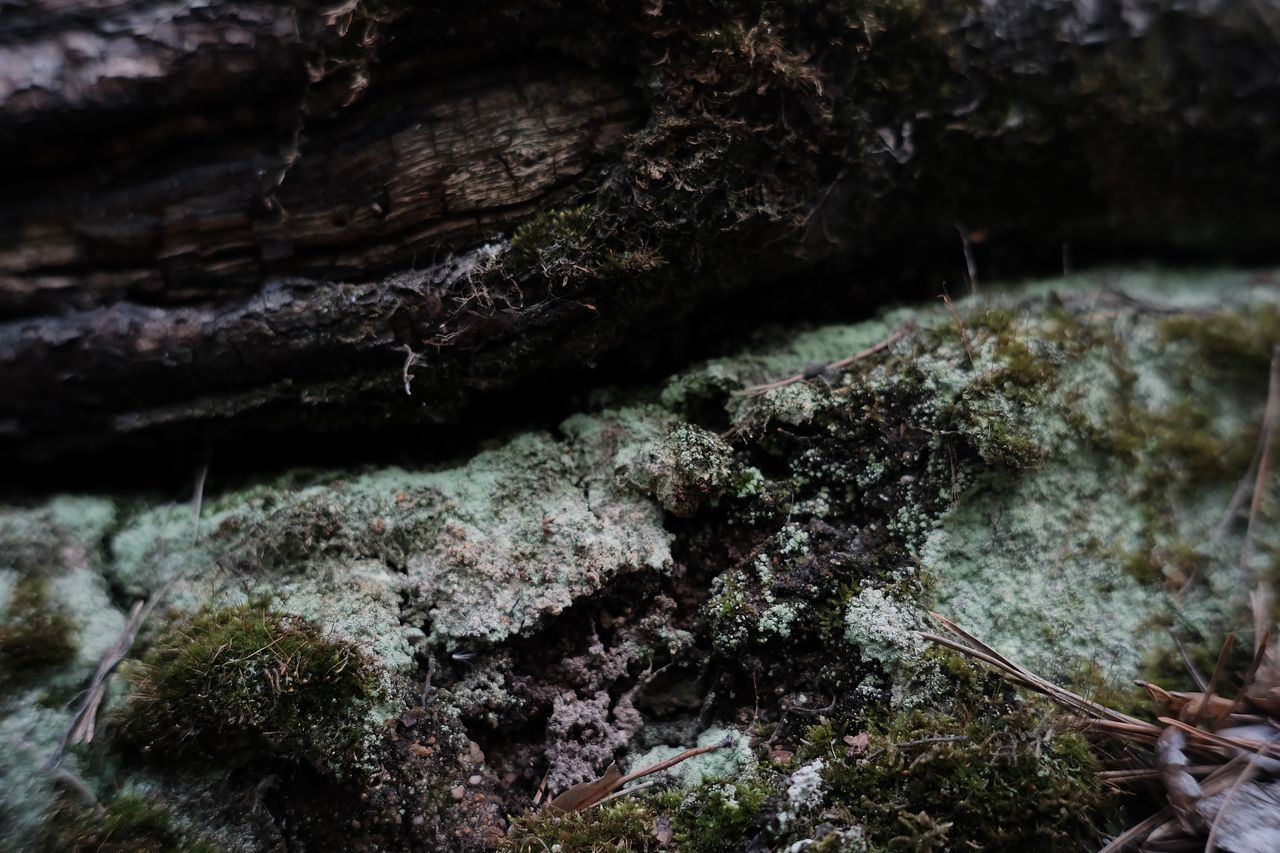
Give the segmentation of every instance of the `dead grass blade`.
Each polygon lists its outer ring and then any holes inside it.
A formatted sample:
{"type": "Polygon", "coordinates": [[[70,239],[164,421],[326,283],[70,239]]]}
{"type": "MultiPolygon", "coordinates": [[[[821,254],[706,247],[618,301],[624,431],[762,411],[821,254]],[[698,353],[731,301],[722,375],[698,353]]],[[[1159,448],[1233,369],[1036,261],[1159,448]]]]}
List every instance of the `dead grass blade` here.
{"type": "Polygon", "coordinates": [[[1100,849],[1098,853],[1119,853],[1132,844],[1140,843],[1166,823],[1173,819],[1173,812],[1172,808],[1167,807],[1127,830],[1100,849]]]}
{"type": "Polygon", "coordinates": [[[73,745],[92,742],[95,735],[97,718],[110,676],[127,655],[141,626],[154,607],[168,591],[171,581],[163,586],[145,602],[136,601],[131,609],[125,625],[115,644],[106,651],[101,659],[88,687],[84,692],[82,702],[69,727],[58,747],[46,762],[45,767],[51,770],[60,764],[67,749],[73,745]]]}
{"type": "Polygon", "coordinates": [[[1262,741],[1250,739],[1229,737],[1204,730],[1170,717],[1160,717],[1158,722],[1177,728],[1206,747],[1211,745],[1224,750],[1237,750],[1274,756],[1280,756],[1280,744],[1270,741],[1262,741]]]}
{"type": "MultiPolygon", "coordinates": [[[[881,341],[857,353],[824,366],[823,372],[840,370],[887,349],[917,328],[913,322],[909,322],[881,341]]],[[[772,382],[748,387],[736,393],[743,396],[755,396],[815,377],[811,373],[805,372],[772,382]]]]}
{"type": "Polygon", "coordinates": [[[547,808],[560,813],[581,811],[613,798],[615,794],[628,793],[620,791],[627,783],[667,769],[691,758],[729,746],[733,741],[729,736],[715,744],[688,749],[670,758],[623,776],[615,764],[611,765],[602,777],[575,785],[560,794],[548,803],[547,808]]]}
{"type": "Polygon", "coordinates": [[[1138,719],[1114,710],[1056,685],[1029,671],[1005,657],[993,648],[939,614],[931,612],[930,616],[947,630],[966,641],[962,644],[936,634],[922,633],[923,638],[939,643],[968,656],[983,660],[1030,689],[1047,696],[1061,706],[1095,718],[1106,719],[1138,726],[1150,725],[1138,719]]]}

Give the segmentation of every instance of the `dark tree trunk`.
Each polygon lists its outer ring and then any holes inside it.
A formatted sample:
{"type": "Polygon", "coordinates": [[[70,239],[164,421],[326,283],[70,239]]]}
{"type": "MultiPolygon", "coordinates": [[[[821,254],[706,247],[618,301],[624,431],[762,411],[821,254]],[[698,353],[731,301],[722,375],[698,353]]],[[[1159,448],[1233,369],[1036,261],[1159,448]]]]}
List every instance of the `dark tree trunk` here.
{"type": "MultiPolygon", "coordinates": [[[[14,461],[110,447],[288,431],[453,420],[469,405],[530,378],[580,369],[640,328],[659,329],[674,309],[685,312],[786,274],[935,257],[959,266],[962,243],[981,256],[1057,257],[1071,248],[1235,259],[1274,258],[1280,229],[1280,45],[1263,4],[1009,0],[993,4],[865,3],[859,11],[808,3],[674,4],[619,10],[592,3],[346,4],[324,11],[265,0],[196,4],[28,1],[0,12],[0,458],[14,461]]],[[[855,275],[830,285],[833,294],[868,284],[855,275]]]]}

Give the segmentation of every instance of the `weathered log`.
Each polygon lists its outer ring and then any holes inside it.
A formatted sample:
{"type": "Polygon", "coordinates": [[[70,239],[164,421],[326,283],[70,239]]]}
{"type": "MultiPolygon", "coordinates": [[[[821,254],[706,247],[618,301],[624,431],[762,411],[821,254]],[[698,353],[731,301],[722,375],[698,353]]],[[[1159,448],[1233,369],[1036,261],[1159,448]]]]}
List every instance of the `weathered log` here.
{"type": "Polygon", "coordinates": [[[959,282],[962,257],[1011,247],[1055,256],[1073,246],[1130,247],[1214,257],[1272,257],[1280,224],[1280,84],[1272,24],[1262,6],[1022,0],[934,9],[911,3],[874,3],[854,12],[819,3],[601,10],[589,3],[487,4],[463,9],[351,3],[321,11],[243,0],[202,5],[102,2],[74,14],[55,2],[23,5],[0,32],[0,148],[6,185],[0,218],[0,455],[12,459],[135,440],[253,433],[320,421],[331,427],[449,419],[473,400],[545,371],[573,369],[619,343],[638,324],[658,329],[675,303],[684,310],[731,290],[836,259],[847,267],[911,245],[913,260],[946,252],[959,282]]]}

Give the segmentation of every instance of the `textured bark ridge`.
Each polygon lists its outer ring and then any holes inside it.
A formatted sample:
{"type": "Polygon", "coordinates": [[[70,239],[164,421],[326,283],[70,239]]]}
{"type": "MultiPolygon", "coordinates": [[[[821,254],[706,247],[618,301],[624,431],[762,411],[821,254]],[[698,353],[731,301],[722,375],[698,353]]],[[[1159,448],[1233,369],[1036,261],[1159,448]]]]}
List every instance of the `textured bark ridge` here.
{"type": "Polygon", "coordinates": [[[519,79],[513,74],[466,74],[354,109],[337,121],[313,130],[285,150],[211,138],[203,151],[181,151],[165,165],[148,164],[104,184],[97,175],[80,175],[40,188],[11,208],[10,250],[0,256],[4,306],[12,315],[65,298],[90,305],[132,296],[172,302],[208,298],[234,288],[250,291],[273,274],[300,272],[337,277],[360,277],[398,263],[406,266],[445,238],[517,217],[548,192],[582,174],[591,156],[616,145],[638,116],[635,100],[594,74],[544,71],[519,79]]]}
{"type": "Polygon", "coordinates": [[[1275,249],[1280,122],[1272,29],[1258,6],[1013,0],[972,9],[900,2],[854,4],[693,4],[606,11],[588,3],[432,5],[352,2],[324,9],[245,0],[197,5],[173,3],[20,4],[0,30],[0,456],[28,459],[131,442],[135,446],[291,430],[305,422],[330,428],[456,420],[468,405],[533,377],[578,370],[643,329],[772,278],[907,256],[919,266],[944,257],[950,281],[1008,255],[1037,264],[1093,249],[1193,252],[1203,257],[1265,257],[1275,249]]]}

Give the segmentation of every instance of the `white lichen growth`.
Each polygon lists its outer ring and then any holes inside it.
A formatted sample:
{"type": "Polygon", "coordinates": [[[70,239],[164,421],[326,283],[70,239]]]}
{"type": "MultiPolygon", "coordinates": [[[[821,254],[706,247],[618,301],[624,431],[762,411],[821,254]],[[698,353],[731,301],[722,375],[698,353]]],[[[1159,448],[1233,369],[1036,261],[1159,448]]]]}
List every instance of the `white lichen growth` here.
{"type": "MultiPolygon", "coordinates": [[[[663,773],[682,790],[692,789],[705,781],[715,779],[738,779],[755,772],[756,764],[748,736],[736,730],[722,727],[712,727],[703,732],[697,739],[696,746],[703,747],[713,745],[729,739],[730,745],[693,757],[670,768],[663,773]]],[[[628,773],[671,758],[683,752],[687,747],[661,744],[627,761],[628,773]]],[[[733,785],[728,785],[729,797],[733,796],[733,785]]]]}
{"type": "Polygon", "coordinates": [[[896,672],[919,660],[925,649],[924,641],[919,637],[920,619],[914,608],[895,601],[877,587],[866,587],[850,600],[845,612],[845,638],[856,646],[864,662],[876,662],[891,672],[896,672]]]}
{"type": "Polygon", "coordinates": [[[784,831],[791,822],[802,815],[818,807],[822,802],[825,792],[825,785],[822,774],[826,767],[825,759],[819,758],[804,765],[790,775],[787,788],[787,804],[778,814],[779,825],[784,831]]]}

